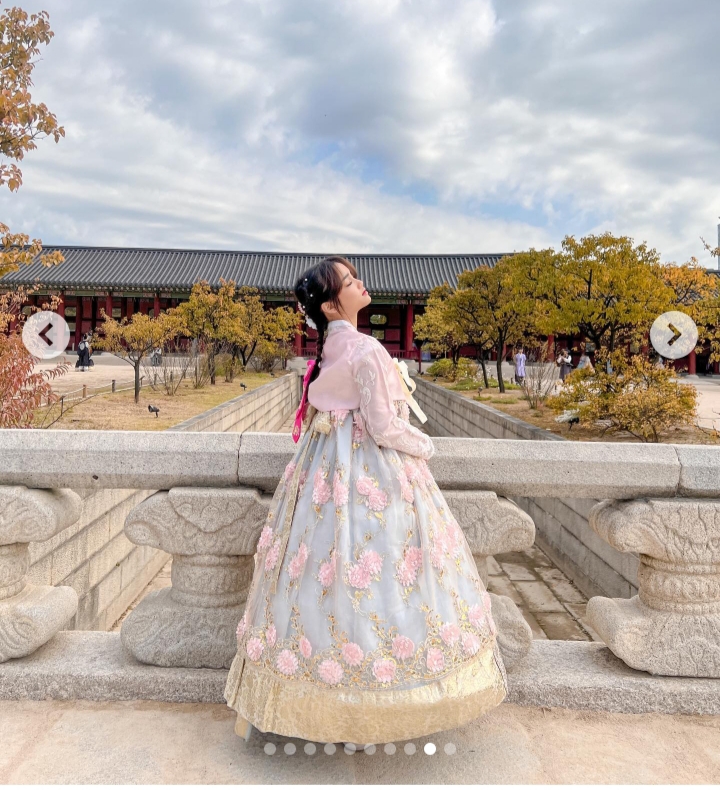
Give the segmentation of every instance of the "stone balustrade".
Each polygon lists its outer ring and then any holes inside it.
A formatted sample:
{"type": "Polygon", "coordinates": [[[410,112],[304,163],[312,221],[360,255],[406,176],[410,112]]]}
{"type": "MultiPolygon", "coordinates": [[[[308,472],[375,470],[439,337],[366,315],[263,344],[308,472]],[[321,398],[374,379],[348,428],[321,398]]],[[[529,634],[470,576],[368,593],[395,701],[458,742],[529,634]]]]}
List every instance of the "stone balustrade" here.
{"type": "Polygon", "coordinates": [[[28,543],[49,539],[78,520],[81,512],[81,499],[75,492],[64,490],[31,490],[23,486],[0,486],[0,662],[28,655],[44,644],[68,623],[77,610],[78,600],[76,592],[70,587],[37,586],[28,583],[26,577],[29,565],[28,543]]]}
{"type": "MultiPolygon", "coordinates": [[[[641,593],[632,600],[593,598],[587,615],[610,649],[628,665],[657,674],[720,677],[720,578],[718,574],[720,485],[720,447],[435,438],[436,453],[428,464],[469,542],[484,577],[487,556],[528,547],[534,540],[534,522],[507,497],[587,497],[605,500],[593,512],[591,522],[598,535],[619,550],[641,554],[641,593]]],[[[10,431],[0,431],[0,485],[4,491],[22,491],[36,503],[65,502],[56,511],[48,504],[43,512],[49,536],[78,517],[64,489],[142,488],[159,491],[134,508],[126,520],[125,533],[133,543],[160,548],[173,555],[172,587],[147,597],[123,623],[122,642],[139,662],[164,667],[226,668],[235,650],[235,631],[251,579],[253,550],[272,501],[270,497],[297,447],[289,436],[263,433],[195,434],[108,432],[100,445],[91,432],[10,431]]],[[[501,647],[509,667],[529,651],[532,636],[515,605],[503,596],[493,596],[493,611],[498,623],[501,647]]],[[[22,549],[13,548],[0,555],[0,596],[18,588],[22,549]]],[[[0,515],[0,543],[19,544],[40,538],[21,531],[14,534],[0,515]]],[[[0,634],[8,622],[7,608],[0,608],[0,634]]]]}

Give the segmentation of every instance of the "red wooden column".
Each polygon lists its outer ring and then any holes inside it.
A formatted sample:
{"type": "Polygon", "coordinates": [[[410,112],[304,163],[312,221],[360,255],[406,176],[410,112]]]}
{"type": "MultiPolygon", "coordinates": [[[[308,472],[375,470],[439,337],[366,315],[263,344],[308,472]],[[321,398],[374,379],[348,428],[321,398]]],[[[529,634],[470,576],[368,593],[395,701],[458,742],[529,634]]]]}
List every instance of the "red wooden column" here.
{"type": "Polygon", "coordinates": [[[413,303],[409,303],[404,306],[405,315],[404,336],[404,351],[409,352],[413,350],[413,331],[414,309],[413,303]]]}
{"type": "Polygon", "coordinates": [[[556,356],[555,349],[555,340],[554,335],[551,334],[547,336],[548,349],[549,359],[554,360],[556,356]]]}
{"type": "MultiPolygon", "coordinates": [[[[301,331],[297,331],[294,336],[294,353],[298,356],[302,356],[302,339],[303,337],[301,331]]],[[[296,312],[300,313],[299,305],[296,301],[296,307],[295,305],[296,312]]]]}
{"type": "Polygon", "coordinates": [[[159,293],[156,293],[154,297],[154,317],[157,318],[160,313],[160,298],[159,293]]]}
{"type": "Polygon", "coordinates": [[[64,318],[65,313],[64,292],[61,291],[58,295],[59,300],[57,308],[57,314],[64,318]]]}
{"type": "Polygon", "coordinates": [[[134,312],[134,297],[126,297],[126,316],[129,322],[134,312]]]}
{"type": "Polygon", "coordinates": [[[105,305],[105,312],[108,318],[112,318],[113,308],[113,301],[112,292],[108,292],[106,296],[105,305]]]}
{"type": "Polygon", "coordinates": [[[696,374],[696,353],[694,349],[690,353],[688,359],[689,365],[689,369],[688,371],[690,375],[696,374]]]}
{"type": "Polygon", "coordinates": [[[75,328],[74,347],[77,348],[81,340],[82,332],[83,306],[83,300],[81,296],[76,296],[76,307],[75,328]]]}

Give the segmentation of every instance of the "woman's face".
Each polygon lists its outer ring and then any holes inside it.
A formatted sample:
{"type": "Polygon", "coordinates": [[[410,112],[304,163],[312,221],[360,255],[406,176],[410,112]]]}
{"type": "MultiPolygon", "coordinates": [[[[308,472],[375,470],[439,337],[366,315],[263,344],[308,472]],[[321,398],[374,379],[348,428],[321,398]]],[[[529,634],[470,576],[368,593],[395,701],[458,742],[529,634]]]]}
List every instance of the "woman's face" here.
{"type": "Polygon", "coordinates": [[[350,320],[356,316],[360,310],[371,302],[371,298],[361,279],[354,277],[350,271],[344,264],[336,263],[335,265],[342,279],[342,286],[338,296],[341,312],[335,311],[329,303],[324,303],[322,307],[329,320],[343,319],[350,320]]]}

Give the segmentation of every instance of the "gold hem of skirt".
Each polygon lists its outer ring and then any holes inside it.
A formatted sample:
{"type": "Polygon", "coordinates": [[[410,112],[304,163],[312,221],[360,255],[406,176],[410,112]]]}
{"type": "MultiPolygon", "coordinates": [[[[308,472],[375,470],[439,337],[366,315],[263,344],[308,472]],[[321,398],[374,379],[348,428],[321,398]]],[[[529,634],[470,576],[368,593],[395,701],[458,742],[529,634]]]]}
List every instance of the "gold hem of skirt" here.
{"type": "Polygon", "coordinates": [[[318,742],[386,743],[411,739],[462,726],[502,702],[507,692],[506,683],[490,647],[448,675],[412,689],[363,690],[345,687],[330,688],[303,681],[286,680],[238,655],[232,663],[224,695],[228,705],[260,731],[318,742]]]}

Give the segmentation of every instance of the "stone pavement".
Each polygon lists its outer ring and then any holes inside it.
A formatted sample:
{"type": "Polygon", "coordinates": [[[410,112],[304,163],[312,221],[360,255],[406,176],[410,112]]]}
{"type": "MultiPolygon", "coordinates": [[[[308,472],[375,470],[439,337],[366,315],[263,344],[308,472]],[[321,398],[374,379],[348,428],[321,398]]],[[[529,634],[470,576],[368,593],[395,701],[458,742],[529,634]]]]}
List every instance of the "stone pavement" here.
{"type": "Polygon", "coordinates": [[[517,605],[532,630],[535,639],[552,639],[586,641],[602,641],[585,620],[587,599],[536,545],[524,551],[500,554],[488,558],[488,591],[496,594],[509,596],[517,605]]]}
{"type": "Polygon", "coordinates": [[[505,703],[465,727],[401,744],[377,747],[373,753],[346,754],[341,745],[328,755],[322,745],[255,732],[247,745],[234,734],[234,713],[223,705],[140,702],[99,703],[79,701],[5,702],[0,702],[0,732],[4,733],[0,756],[0,781],[4,784],[338,784],[535,784],[670,784],[720,783],[720,717],[649,714],[636,715],[522,707],[505,703]],[[435,754],[426,754],[425,745],[434,744],[435,754]]]}

